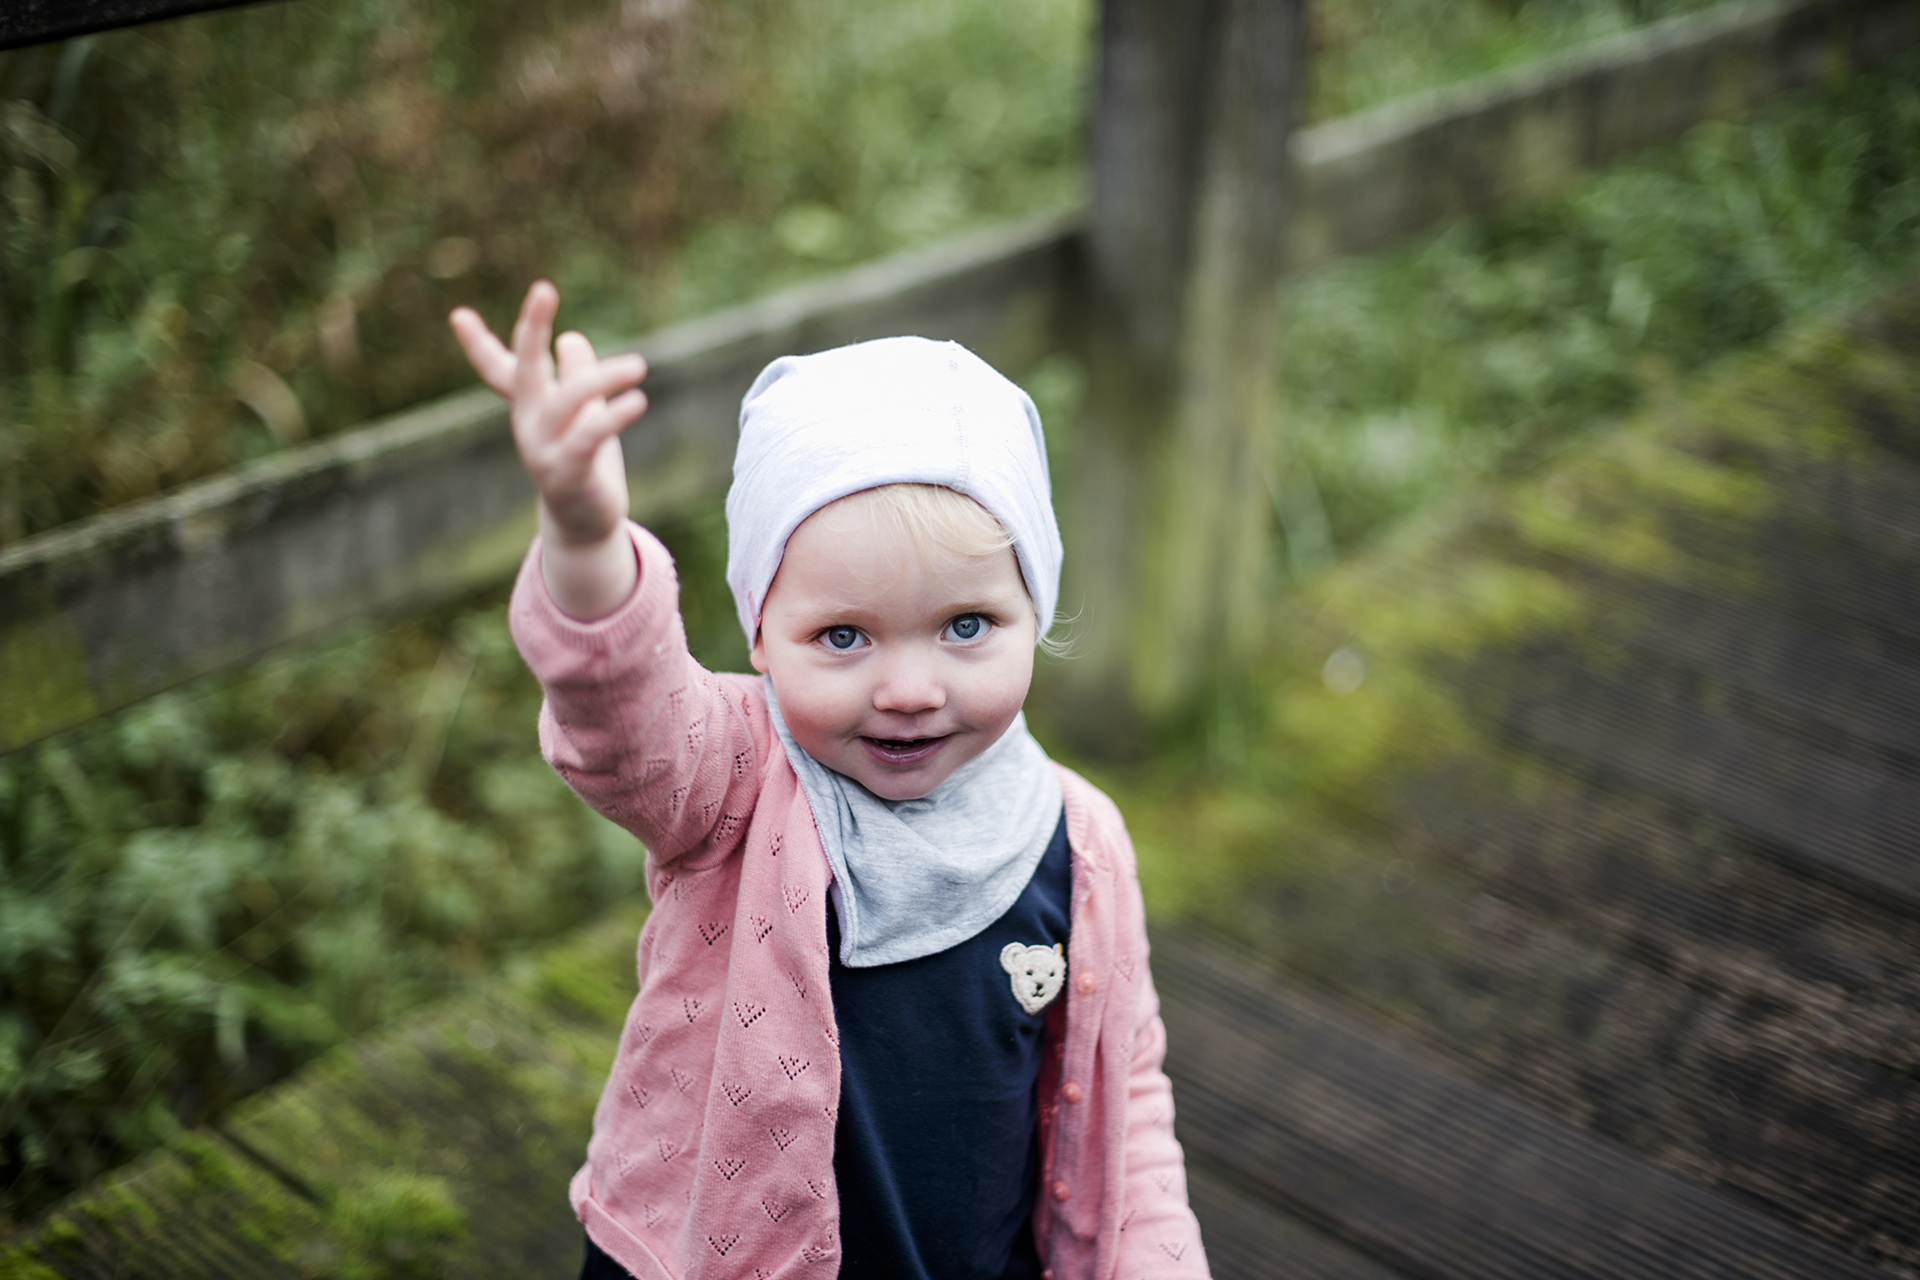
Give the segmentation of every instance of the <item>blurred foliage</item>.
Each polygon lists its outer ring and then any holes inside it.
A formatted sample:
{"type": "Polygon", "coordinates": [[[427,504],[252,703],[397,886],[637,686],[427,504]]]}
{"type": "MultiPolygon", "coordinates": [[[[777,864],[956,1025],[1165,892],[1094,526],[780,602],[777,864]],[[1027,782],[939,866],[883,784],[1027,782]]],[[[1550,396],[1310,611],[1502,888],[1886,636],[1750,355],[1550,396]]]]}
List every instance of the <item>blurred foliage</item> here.
{"type": "Polygon", "coordinates": [[[0,982],[0,1107],[4,1107],[6,1209],[10,1212],[99,1172],[182,1125],[195,1124],[304,1059],[495,963],[503,951],[567,928],[643,884],[639,843],[587,813],[529,746],[538,692],[508,640],[498,607],[435,616],[386,631],[371,629],[267,663],[238,680],[163,695],[93,728],[0,759],[0,982]]]}
{"type": "Polygon", "coordinates": [[[1711,7],[1719,0],[1482,0],[1478,3],[1446,3],[1433,0],[1336,0],[1311,5],[1311,118],[1324,121],[1419,91],[1498,71],[1583,42],[1618,33],[1649,22],[1711,7]]]}
{"type": "MultiPolygon", "coordinates": [[[[251,8],[0,55],[7,188],[0,342],[0,539],[14,538],[421,400],[462,382],[458,353],[442,338],[441,317],[455,300],[505,298],[554,260],[556,243],[657,242],[676,226],[675,191],[711,130],[718,104],[702,73],[707,45],[683,6],[639,4],[613,10],[588,0],[529,6],[329,0],[251,8]]],[[[584,297],[604,306],[610,281],[584,297]]]]}
{"type": "Polygon", "coordinates": [[[1084,57],[1085,0],[1023,5],[1019,24],[981,0],[899,6],[868,0],[690,6],[683,0],[560,0],[536,6],[439,0],[304,0],[235,10],[0,55],[0,158],[7,176],[0,241],[0,544],[470,384],[471,377],[442,323],[451,306],[468,302],[505,324],[529,280],[550,274],[568,300],[567,323],[620,338],[844,262],[1071,199],[1084,57]]]}
{"type": "MultiPolygon", "coordinates": [[[[440,317],[463,301],[502,322],[536,273],[560,282],[572,325],[620,337],[846,263],[1069,201],[1077,190],[1091,0],[1048,0],[1013,11],[978,0],[741,0],[701,8],[667,0],[454,4],[449,0],[299,0],[0,55],[0,544],[470,383],[440,317]]],[[[583,811],[534,754],[535,688],[510,650],[498,599],[344,637],[159,699],[0,762],[0,1106],[5,1113],[0,1215],[15,1218],[365,1028],[640,890],[638,846],[583,811]]],[[[1289,299],[1285,427],[1292,466],[1275,487],[1302,571],[1470,476],[1523,461],[1668,379],[1850,289],[1911,249],[1915,159],[1913,69],[1909,64],[1736,129],[1715,129],[1546,205],[1303,281],[1289,299]]],[[[1691,4],[1334,0],[1317,8],[1315,114],[1324,116],[1502,65],[1691,4]]],[[[716,504],[661,530],[679,559],[695,653],[722,670],[744,665],[721,570],[725,530],[716,504]]],[[[1028,378],[1045,411],[1065,428],[1081,390],[1072,360],[1053,359],[1028,378]]],[[[1246,746],[1227,719],[1208,761],[1246,746]]]]}
{"type": "Polygon", "coordinates": [[[690,229],[656,288],[671,298],[674,314],[697,314],[813,273],[1072,202],[1079,192],[1080,121],[1084,118],[1092,4],[1087,0],[1050,0],[1013,9],[977,0],[816,0],[783,8],[760,27],[714,160],[726,173],[726,188],[690,229]]]}
{"type": "Polygon", "coordinates": [[[1275,484],[1293,577],[1311,574],[1334,556],[1474,478],[1533,465],[1592,423],[1669,394],[1678,379],[1795,321],[1834,307],[1913,265],[1920,254],[1920,57],[1909,55],[1888,66],[1770,106],[1745,121],[1704,125],[1675,143],[1586,179],[1564,198],[1457,225],[1394,252],[1343,263],[1290,286],[1285,301],[1282,390],[1275,426],[1286,468],[1275,484]]]}
{"type": "MultiPolygon", "coordinates": [[[[527,281],[546,273],[563,288],[569,322],[604,338],[628,336],[843,264],[1070,202],[1077,195],[1093,0],[1042,0],[1012,10],[980,0],[727,0],[556,0],[538,6],[425,0],[306,0],[235,10],[0,55],[0,159],[8,178],[0,213],[0,544],[419,402],[470,381],[440,318],[464,302],[505,323],[527,281]]],[[[1537,55],[1698,4],[1701,0],[1335,0],[1317,7],[1312,113],[1322,118],[1537,55]]]]}

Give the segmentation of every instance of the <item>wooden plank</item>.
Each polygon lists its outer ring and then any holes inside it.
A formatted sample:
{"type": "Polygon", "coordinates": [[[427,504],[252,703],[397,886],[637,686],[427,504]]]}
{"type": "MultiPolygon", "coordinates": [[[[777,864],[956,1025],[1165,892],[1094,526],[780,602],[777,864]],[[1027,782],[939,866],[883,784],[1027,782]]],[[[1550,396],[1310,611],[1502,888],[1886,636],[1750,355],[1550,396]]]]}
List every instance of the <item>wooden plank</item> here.
{"type": "Polygon", "coordinates": [[[1834,527],[1852,541],[1910,561],[1920,561],[1920,468],[1887,454],[1870,459],[1823,460],[1778,458],[1776,472],[1771,478],[1784,505],[1834,527]]]}
{"type": "MultiPolygon", "coordinates": [[[[1815,1031],[1806,1050],[1833,1049],[1864,1060],[1898,1064],[1920,1052],[1914,1029],[1882,1017],[1884,1010],[1920,1001],[1920,922],[1863,900],[1844,889],[1799,875],[1716,826],[1686,823],[1672,810],[1601,791],[1572,777],[1480,773],[1456,764],[1406,789],[1405,808],[1412,818],[1401,848],[1450,861],[1472,873],[1466,892],[1479,886],[1509,905],[1482,920],[1495,933],[1515,903],[1542,921],[1585,934],[1696,990],[1815,1031]]],[[[1743,1028],[1775,1040],[1756,1011],[1743,1028]]],[[[1808,1177],[1815,1161],[1796,1158],[1808,1177]]],[[[1730,1037],[1744,1029],[1736,1022],[1724,1029],[1730,1037]]]]}
{"type": "Polygon", "coordinates": [[[1403,1273],[1393,1271],[1263,1199],[1232,1174],[1191,1160],[1188,1167],[1189,1198],[1201,1228],[1211,1274],[1218,1280],[1401,1280],[1403,1273]]]}
{"type": "Polygon", "coordinates": [[[632,903],[543,956],[528,970],[437,1006],[429,1013],[317,1064],[290,1082],[242,1105],[221,1125],[224,1132],[329,1204],[354,1195],[375,1175],[415,1178],[443,1187],[464,1228],[439,1250],[439,1270],[450,1276],[516,1276],[565,1273],[580,1254],[583,1231],[567,1203],[567,1183],[583,1161],[593,1114],[635,986],[634,949],[644,910],[632,903]]]}
{"type": "Polygon", "coordinates": [[[1541,770],[1483,761],[1484,775],[1455,767],[1407,788],[1408,821],[1353,833],[1290,821],[1265,858],[1245,850],[1250,875],[1207,917],[1289,972],[1439,1044],[1525,1103],[1728,1193],[1836,1246],[1906,1265],[1920,1260],[1920,1225],[1908,1208],[1920,1198],[1920,1086],[1920,1025],[1900,1013],[1920,1000],[1920,923],[1793,872],[1725,829],[1646,799],[1633,805],[1541,770]]]}
{"type": "MultiPolygon", "coordinates": [[[[1310,798],[1280,772],[1269,851],[1252,831],[1235,838],[1237,865],[1271,868],[1211,908],[1211,918],[1292,972],[1417,1034],[1511,1096],[1855,1257],[1901,1275],[1920,1262],[1920,1022],[1920,917],[1908,899],[1790,853],[1789,842],[1896,877],[1913,873],[1920,806],[1912,741],[1914,582],[1906,476],[1845,429],[1856,390],[1883,388],[1888,422],[1904,421],[1902,356],[1859,343],[1838,352],[1833,332],[1755,359],[1687,401],[1579,451],[1553,472],[1420,538],[1411,536],[1338,574],[1320,621],[1367,652],[1367,685],[1351,705],[1365,735],[1336,730],[1325,751],[1412,735],[1470,756],[1409,791],[1388,757],[1369,773],[1309,767],[1310,798]],[[1493,743],[1429,727],[1450,722],[1400,664],[1414,654],[1444,686],[1472,656],[1457,652],[1448,582],[1512,557],[1553,572],[1589,609],[1551,610],[1504,633],[1521,651],[1466,673],[1578,736],[1551,752],[1532,734],[1493,743]],[[1533,539],[1516,547],[1492,531],[1507,517],[1533,539]],[[1408,602],[1359,610],[1357,598],[1408,602]]],[[[1302,1215],[1406,1269],[1456,1251],[1459,1274],[1552,1274],[1564,1262],[1537,1238],[1486,1246],[1471,1206],[1389,1185],[1368,1200],[1382,1173],[1315,1129],[1311,1160],[1263,1145],[1234,1166],[1238,1177],[1288,1169],[1286,1187],[1260,1186],[1302,1215]],[[1399,1254],[1329,1212],[1348,1193],[1383,1222],[1427,1220],[1399,1254]]],[[[1247,1068],[1231,1106],[1212,1104],[1213,1138],[1187,1131],[1197,1158],[1215,1160],[1259,1122],[1255,1091],[1284,1095],[1298,1062],[1247,1068]]],[[[1194,1004],[1157,957],[1176,1049],[1194,1004]]],[[[1291,711],[1311,698],[1282,684],[1276,718],[1294,735],[1331,711],[1291,711]]],[[[1180,1071],[1227,1070],[1228,1027],[1180,1071]]],[[[1377,1105],[1350,1095],[1327,1125],[1365,1129],[1377,1105]]],[[[1551,1205],[1516,1206],[1515,1221],[1554,1217],[1551,1205]]],[[[1182,1078],[1184,1120],[1198,1109],[1182,1078]]]]}
{"type": "MultiPolygon", "coordinates": [[[[221,1130],[332,1204],[351,1197],[374,1177],[396,1175],[443,1188],[462,1225],[459,1239],[447,1245],[441,1262],[450,1275],[528,1275],[560,1271],[581,1251],[581,1227],[567,1205],[567,1183],[582,1161],[604,1072],[582,1070],[565,1051],[565,1026],[516,1002],[465,999],[445,1007],[433,1018],[374,1039],[242,1107],[221,1130]]],[[[617,1030],[600,1030],[609,1058],[617,1030]]]]}
{"type": "Polygon", "coordinates": [[[1687,679],[1702,687],[1727,693],[1743,712],[1828,748],[1847,752],[1853,743],[1910,767],[1920,763],[1920,668],[1892,660],[1847,636],[1817,629],[1776,612],[1709,592],[1644,580],[1632,582],[1598,573],[1583,576],[1580,586],[1590,603],[1591,631],[1581,650],[1584,659],[1617,674],[1636,671],[1643,677],[1664,667],[1684,667],[1687,679]]]}
{"type": "Polygon", "coordinates": [[[66,1203],[29,1237],[0,1247],[0,1273],[32,1280],[55,1276],[78,1280],[118,1280],[131,1276],[163,1280],[296,1280],[324,1272],[346,1257],[320,1210],[269,1175],[215,1135],[198,1132],[176,1141],[169,1150],[105,1179],[93,1189],[66,1203]]]}
{"type": "Polygon", "coordinates": [[[570,1273],[582,1249],[582,1231],[567,1203],[567,1182],[583,1159],[592,1115],[636,981],[633,951],[645,904],[629,903],[547,952],[509,967],[509,972],[315,1063],[285,1083],[243,1103],[209,1130],[193,1131],[62,1205],[30,1233],[0,1250],[0,1274],[23,1277],[225,1277],[346,1275],[438,1275],[477,1278],[570,1273]]]}
{"type": "Polygon", "coordinates": [[[1599,676],[1570,662],[1537,657],[1483,680],[1499,689],[1499,723],[1532,747],[1590,767],[1655,796],[1709,815],[1743,831],[1805,871],[1839,882],[1903,910],[1920,911],[1920,784],[1792,740],[1774,731],[1662,697],[1628,681],[1599,676]]]}
{"type": "Polygon", "coordinates": [[[1419,907],[1454,948],[1349,942],[1323,965],[1348,992],[1409,1021],[1497,1076],[1520,1097],[1677,1170],[1705,1180],[1839,1246],[1907,1267],[1920,1257],[1920,1162],[1919,1023],[1900,1012],[1920,1003],[1920,922],[1794,872],[1725,828],[1651,801],[1634,802],[1563,777],[1449,769],[1409,791],[1414,821],[1396,832],[1395,849],[1417,869],[1419,907]]]}
{"type": "MultiPolygon", "coordinates": [[[[1858,630],[1878,634],[1910,657],[1920,653],[1920,563],[1833,533],[1826,534],[1786,517],[1730,522],[1699,512],[1669,509],[1661,513],[1667,539],[1691,563],[1690,580],[1707,588],[1740,594],[1815,627],[1858,630]]],[[[1649,494],[1640,500],[1647,509],[1655,509],[1659,501],[1649,494]]]]}
{"type": "Polygon", "coordinates": [[[1250,958],[1190,933],[1162,932],[1156,937],[1155,973],[1164,993],[1170,1044],[1182,1047],[1174,1066],[1185,1143],[1192,1150],[1407,1272],[1425,1277],[1531,1280],[1622,1278],[1858,1278],[1880,1274],[1799,1233],[1607,1144],[1512,1103],[1450,1069],[1416,1058],[1389,1037],[1283,987],[1250,958]]]}

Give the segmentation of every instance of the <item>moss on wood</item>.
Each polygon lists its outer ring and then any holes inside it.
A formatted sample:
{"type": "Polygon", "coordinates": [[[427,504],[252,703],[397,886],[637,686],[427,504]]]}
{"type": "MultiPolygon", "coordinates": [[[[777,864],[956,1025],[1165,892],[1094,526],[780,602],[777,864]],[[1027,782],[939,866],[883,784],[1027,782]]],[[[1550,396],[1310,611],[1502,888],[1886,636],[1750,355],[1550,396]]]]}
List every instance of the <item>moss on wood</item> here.
{"type": "Polygon", "coordinates": [[[383,1280],[432,1275],[547,1270],[579,1249],[579,1229],[566,1205],[566,1183],[583,1156],[594,1105],[635,987],[634,946],[645,908],[631,903],[548,951],[519,959],[501,976],[396,1028],[337,1051],[282,1085],[234,1109],[214,1132],[195,1130],[73,1200],[0,1255],[0,1276],[30,1280],[47,1276],[255,1274],[383,1280]]]}

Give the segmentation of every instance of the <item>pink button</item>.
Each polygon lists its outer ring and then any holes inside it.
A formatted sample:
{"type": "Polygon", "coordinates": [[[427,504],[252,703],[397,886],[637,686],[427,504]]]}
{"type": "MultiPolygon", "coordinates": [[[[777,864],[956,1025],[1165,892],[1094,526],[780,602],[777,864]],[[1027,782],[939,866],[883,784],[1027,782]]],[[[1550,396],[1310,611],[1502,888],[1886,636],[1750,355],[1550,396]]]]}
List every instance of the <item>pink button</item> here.
{"type": "Polygon", "coordinates": [[[1057,1181],[1052,1185],[1051,1193],[1056,1202],[1065,1202],[1071,1197],[1071,1189],[1068,1184],[1063,1181],[1057,1181]]]}
{"type": "Polygon", "coordinates": [[[1091,972],[1082,972],[1076,979],[1076,989],[1083,994],[1090,994],[1097,988],[1097,977],[1091,972]]]}
{"type": "Polygon", "coordinates": [[[1055,1280],[1055,1275],[1052,1268],[1045,1268],[1042,1273],[1042,1280],[1055,1280]]]}
{"type": "Polygon", "coordinates": [[[1076,1082],[1068,1082],[1062,1087],[1061,1095],[1067,1103],[1079,1103],[1083,1097],[1082,1087],[1076,1082]]]}

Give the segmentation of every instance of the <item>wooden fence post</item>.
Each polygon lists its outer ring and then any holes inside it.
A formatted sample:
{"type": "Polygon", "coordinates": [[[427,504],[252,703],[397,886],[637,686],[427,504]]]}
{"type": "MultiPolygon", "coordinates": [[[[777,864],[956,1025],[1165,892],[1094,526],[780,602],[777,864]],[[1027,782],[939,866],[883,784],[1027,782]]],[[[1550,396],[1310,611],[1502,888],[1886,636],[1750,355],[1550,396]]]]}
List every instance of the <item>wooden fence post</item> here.
{"type": "Polygon", "coordinates": [[[1275,364],[1275,310],[1284,254],[1289,171],[1287,145],[1301,83],[1305,37],[1304,0],[1104,0],[1092,141],[1093,189],[1082,300],[1089,394],[1062,494],[1068,539],[1066,606],[1081,609],[1076,660],[1063,667],[1053,707],[1060,726],[1082,749],[1123,752],[1147,724],[1178,714],[1256,639],[1269,538],[1266,443],[1275,364]]]}

